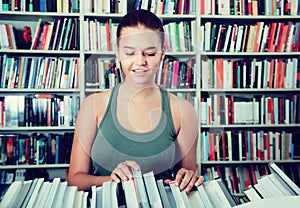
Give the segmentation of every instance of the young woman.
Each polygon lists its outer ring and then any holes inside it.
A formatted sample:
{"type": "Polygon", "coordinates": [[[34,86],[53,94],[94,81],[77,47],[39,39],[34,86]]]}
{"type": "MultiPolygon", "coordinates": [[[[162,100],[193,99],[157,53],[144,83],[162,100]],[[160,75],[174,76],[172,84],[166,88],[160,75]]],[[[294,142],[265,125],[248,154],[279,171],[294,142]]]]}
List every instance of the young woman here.
{"type": "Polygon", "coordinates": [[[157,179],[164,179],[166,184],[173,180],[183,190],[189,192],[193,186],[199,186],[203,181],[203,177],[197,175],[196,150],[198,131],[198,122],[194,108],[191,103],[168,92],[155,84],[155,76],[164,58],[164,32],[161,20],[151,12],[144,10],[136,10],[125,15],[120,22],[117,30],[116,55],[125,76],[124,81],[112,89],[88,96],[83,103],[77,118],[68,177],[69,184],[78,186],[79,190],[89,190],[92,185],[101,186],[104,181],[114,181],[119,182],[132,178],[131,168],[144,172],[153,171],[157,179]]]}

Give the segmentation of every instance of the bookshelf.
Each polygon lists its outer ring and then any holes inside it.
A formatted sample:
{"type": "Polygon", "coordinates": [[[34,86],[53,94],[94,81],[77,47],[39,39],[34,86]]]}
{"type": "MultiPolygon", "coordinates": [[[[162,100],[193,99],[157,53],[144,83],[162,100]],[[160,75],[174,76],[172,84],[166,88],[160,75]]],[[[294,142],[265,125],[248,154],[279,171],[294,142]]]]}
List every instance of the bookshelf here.
{"type": "Polygon", "coordinates": [[[200,102],[199,109],[201,113],[199,118],[201,131],[200,142],[201,157],[200,161],[202,174],[208,179],[219,177],[226,179],[231,193],[238,195],[250,184],[255,183],[257,179],[269,172],[265,165],[271,160],[276,161],[290,176],[299,185],[299,160],[297,148],[299,144],[298,136],[299,132],[299,87],[297,75],[299,71],[298,59],[299,53],[298,32],[293,28],[298,28],[299,20],[297,14],[299,6],[293,2],[289,10],[284,6],[284,1],[280,1],[276,10],[272,1],[248,1],[248,5],[242,1],[219,1],[219,5],[206,3],[215,1],[202,1],[200,20],[200,32],[202,36],[199,47],[201,51],[200,56],[201,73],[200,102]],[[241,183],[236,183],[236,180],[241,180],[241,183]]]}
{"type": "MultiPolygon", "coordinates": [[[[69,157],[77,112],[80,105],[80,89],[76,72],[80,58],[79,40],[69,37],[64,37],[59,35],[55,38],[51,34],[56,34],[56,28],[58,20],[69,20],[70,25],[75,25],[81,16],[76,5],[79,1],[72,1],[74,6],[57,8],[56,2],[49,1],[48,12],[44,12],[41,8],[36,7],[43,1],[34,3],[33,11],[29,11],[31,7],[24,7],[20,0],[18,9],[10,6],[6,8],[1,6],[0,14],[1,36],[0,58],[1,66],[1,86],[0,90],[1,114],[0,136],[1,140],[1,189],[19,177],[23,177],[25,173],[27,178],[43,177],[47,179],[58,177],[65,178],[65,172],[68,167],[69,157]],[[26,25],[31,31],[26,35],[32,38],[30,42],[26,42],[24,29],[26,25]],[[5,25],[10,25],[13,30],[6,36],[5,25]],[[41,33],[38,37],[36,33],[39,23],[41,23],[41,33]],[[9,68],[8,62],[17,63],[9,68]],[[32,49],[35,40],[37,45],[32,49]],[[6,43],[17,43],[13,46],[6,43]],[[58,49],[60,43],[63,48],[58,49]],[[60,76],[55,75],[62,71],[60,76]],[[56,39],[57,46],[53,43],[56,39]],[[9,81],[14,80],[14,84],[9,81]],[[10,80],[5,82],[2,80],[10,80]]],[[[74,26],[73,33],[79,35],[74,26]]]]}

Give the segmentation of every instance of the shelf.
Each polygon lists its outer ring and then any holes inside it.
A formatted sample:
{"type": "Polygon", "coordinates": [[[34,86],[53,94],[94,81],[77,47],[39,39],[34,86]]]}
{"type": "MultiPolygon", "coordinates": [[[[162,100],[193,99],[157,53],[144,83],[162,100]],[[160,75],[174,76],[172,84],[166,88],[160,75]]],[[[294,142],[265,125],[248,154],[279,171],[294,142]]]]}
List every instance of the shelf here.
{"type": "Polygon", "coordinates": [[[235,88],[229,89],[221,89],[216,88],[210,89],[206,89],[202,88],[200,92],[204,92],[216,94],[225,93],[225,94],[230,93],[250,93],[255,94],[274,93],[282,93],[286,92],[287,93],[291,93],[300,92],[300,88],[289,89],[285,88],[247,88],[239,89],[235,88]]]}
{"type": "Polygon", "coordinates": [[[80,51],[76,50],[35,50],[17,49],[0,49],[0,53],[7,54],[12,54],[16,55],[16,54],[20,55],[25,54],[28,56],[29,55],[40,56],[51,55],[56,57],[57,56],[61,57],[66,56],[74,56],[79,57],[80,53],[80,51]]]}
{"type": "Polygon", "coordinates": [[[282,20],[280,19],[289,20],[296,20],[300,19],[300,16],[298,15],[279,15],[275,16],[261,15],[201,15],[201,19],[208,20],[220,19],[225,20],[232,20],[230,19],[237,20],[282,20]]]}
{"type": "MultiPolygon", "coordinates": [[[[272,161],[268,160],[262,161],[255,160],[247,161],[242,160],[240,161],[201,161],[201,164],[204,165],[232,165],[249,164],[267,164],[272,161]]],[[[286,164],[293,163],[299,163],[300,161],[300,160],[271,160],[274,161],[276,163],[286,164]]]]}
{"type": "Polygon", "coordinates": [[[0,88],[0,91],[1,95],[10,94],[33,94],[31,93],[40,94],[76,94],[80,93],[80,90],[78,89],[26,89],[8,88],[10,89],[4,88],[0,88]]]}
{"type": "Polygon", "coordinates": [[[0,164],[0,170],[17,169],[33,169],[37,168],[39,169],[41,168],[48,169],[48,168],[55,169],[53,168],[58,169],[62,168],[64,169],[69,167],[69,164],[45,164],[33,165],[29,165],[25,164],[27,165],[5,165],[1,166],[0,164]]]}
{"type": "Polygon", "coordinates": [[[246,128],[250,129],[257,128],[259,129],[264,128],[276,129],[281,128],[300,128],[300,124],[235,124],[237,125],[231,124],[227,124],[225,125],[201,125],[201,128],[208,129],[242,129],[246,128]]]}
{"type": "Polygon", "coordinates": [[[0,132],[10,132],[8,133],[15,132],[13,133],[20,132],[35,132],[40,131],[45,132],[62,131],[74,131],[75,127],[73,126],[68,127],[62,126],[63,127],[53,126],[35,126],[33,127],[0,127],[0,132]]]}
{"type": "Polygon", "coordinates": [[[252,58],[264,56],[277,58],[275,57],[281,57],[282,59],[282,56],[287,57],[298,57],[300,56],[300,52],[201,52],[201,56],[212,56],[233,57],[231,56],[240,57],[250,57],[252,58]]]}

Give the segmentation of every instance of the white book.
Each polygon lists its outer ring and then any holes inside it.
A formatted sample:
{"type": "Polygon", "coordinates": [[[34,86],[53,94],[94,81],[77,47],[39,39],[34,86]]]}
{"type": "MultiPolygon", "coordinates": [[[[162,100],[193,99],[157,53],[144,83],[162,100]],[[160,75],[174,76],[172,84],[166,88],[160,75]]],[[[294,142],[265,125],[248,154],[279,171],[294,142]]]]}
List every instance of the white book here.
{"type": "MultiPolygon", "coordinates": [[[[26,180],[28,181],[24,181],[22,187],[22,188],[19,195],[18,196],[18,200],[16,201],[15,202],[12,207],[21,207],[21,206],[27,195],[31,185],[33,181],[34,180],[26,180]]],[[[0,205],[2,208],[1,202],[0,205]]]]}
{"type": "Polygon", "coordinates": [[[250,187],[246,190],[245,189],[244,193],[251,202],[254,201],[258,201],[262,199],[253,187],[252,186],[250,187]]]}
{"type": "Polygon", "coordinates": [[[173,195],[176,203],[176,207],[185,207],[185,203],[182,195],[178,186],[177,186],[173,183],[171,182],[169,185],[171,189],[173,195]]]}
{"type": "Polygon", "coordinates": [[[10,208],[12,203],[13,204],[14,204],[18,198],[18,196],[21,190],[23,185],[21,181],[14,181],[9,187],[2,200],[0,203],[0,207],[3,208],[10,208]]]}
{"type": "MultiPolygon", "coordinates": [[[[90,208],[96,208],[97,193],[97,188],[94,184],[91,188],[91,193],[90,204],[90,208]]],[[[101,187],[102,189],[102,186],[101,187]]]]}
{"type": "Polygon", "coordinates": [[[68,186],[66,192],[64,196],[62,207],[65,208],[73,208],[75,202],[75,198],[76,194],[78,191],[78,187],[76,186],[68,186]]]}
{"type": "Polygon", "coordinates": [[[156,181],[159,192],[162,202],[164,208],[171,208],[171,206],[167,195],[166,188],[168,188],[164,186],[163,179],[160,179],[156,181]]]}
{"type": "Polygon", "coordinates": [[[269,191],[265,189],[262,185],[257,183],[258,184],[254,184],[254,187],[257,191],[264,199],[271,198],[272,196],[269,192],[269,191]]]}
{"type": "Polygon", "coordinates": [[[198,191],[191,191],[187,196],[190,203],[190,207],[193,208],[205,208],[205,206],[198,191]]]}
{"type": "Polygon", "coordinates": [[[88,192],[84,192],[82,200],[82,208],[88,208],[88,202],[87,204],[88,200],[88,195],[89,193],[88,192]]]}
{"type": "Polygon", "coordinates": [[[206,22],[204,25],[205,29],[204,34],[204,50],[206,51],[210,51],[211,34],[211,22],[206,22]]]}
{"type": "Polygon", "coordinates": [[[271,162],[267,165],[269,165],[271,172],[275,172],[282,180],[282,181],[286,183],[296,195],[300,195],[300,190],[298,186],[281,170],[274,162],[271,162]]]}
{"type": "Polygon", "coordinates": [[[82,208],[82,204],[84,191],[77,191],[75,194],[74,204],[73,208],[82,208]]]}
{"type": "Polygon", "coordinates": [[[61,181],[60,182],[60,178],[54,178],[52,182],[52,185],[48,196],[46,201],[46,205],[50,207],[51,207],[56,196],[57,191],[61,181]]]}
{"type": "Polygon", "coordinates": [[[60,184],[57,189],[57,193],[52,205],[52,208],[61,207],[68,184],[68,182],[64,181],[65,182],[60,182],[60,184]]]}
{"type": "Polygon", "coordinates": [[[134,181],[137,194],[138,200],[138,201],[140,208],[145,208],[150,207],[148,199],[145,185],[143,180],[143,176],[141,170],[136,171],[136,170],[132,168],[132,174],[133,172],[134,181]]]}
{"type": "Polygon", "coordinates": [[[277,187],[284,196],[291,196],[296,194],[290,190],[290,189],[286,187],[286,184],[282,183],[282,182],[277,174],[273,172],[274,173],[269,174],[268,177],[271,182],[277,187]]]}
{"type": "Polygon", "coordinates": [[[159,193],[156,183],[153,171],[149,171],[151,172],[143,173],[143,176],[145,185],[148,195],[150,204],[152,208],[161,208],[163,207],[162,204],[159,193]]]}
{"type": "Polygon", "coordinates": [[[124,191],[126,204],[127,208],[139,208],[139,206],[137,198],[137,194],[135,188],[134,181],[132,180],[128,180],[126,181],[122,181],[122,183],[124,191]]]}
{"type": "Polygon", "coordinates": [[[42,186],[39,194],[34,204],[33,208],[35,208],[44,207],[46,203],[46,201],[51,189],[52,183],[51,183],[47,181],[45,181],[42,186]]]}
{"type": "Polygon", "coordinates": [[[217,181],[215,180],[209,180],[211,181],[207,181],[202,184],[204,186],[204,190],[205,190],[209,198],[213,199],[215,200],[211,200],[213,207],[220,207],[224,208],[226,207],[230,208],[231,206],[231,205],[228,200],[224,194],[217,181]]]}
{"type": "Polygon", "coordinates": [[[199,186],[198,185],[197,190],[202,200],[205,207],[206,208],[213,208],[213,204],[212,204],[208,195],[204,188],[203,184],[199,186]]]}
{"type": "Polygon", "coordinates": [[[36,178],[33,180],[27,195],[26,196],[22,204],[22,208],[27,206],[28,203],[33,192],[38,181],[38,178],[36,178]]]}
{"type": "Polygon", "coordinates": [[[37,198],[40,193],[41,188],[44,182],[44,178],[39,178],[34,189],[34,190],[30,196],[30,199],[27,205],[27,207],[33,207],[34,204],[37,199],[37,198]]]}
{"type": "Polygon", "coordinates": [[[232,30],[232,26],[230,23],[227,28],[225,40],[223,50],[223,52],[227,52],[228,50],[227,51],[228,45],[229,43],[230,45],[229,41],[231,34],[232,30]]]}

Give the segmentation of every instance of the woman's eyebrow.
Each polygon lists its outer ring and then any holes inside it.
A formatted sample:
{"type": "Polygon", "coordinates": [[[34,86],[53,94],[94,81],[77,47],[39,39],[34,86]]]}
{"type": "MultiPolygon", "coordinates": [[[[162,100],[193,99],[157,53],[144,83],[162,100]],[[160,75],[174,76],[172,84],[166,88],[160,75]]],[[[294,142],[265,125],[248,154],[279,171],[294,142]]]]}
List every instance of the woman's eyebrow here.
{"type": "MultiPolygon", "coordinates": [[[[148,47],[142,50],[143,51],[148,50],[157,49],[157,47],[155,46],[152,46],[148,47]]],[[[137,49],[137,48],[130,46],[124,46],[123,49],[137,49]]]]}

